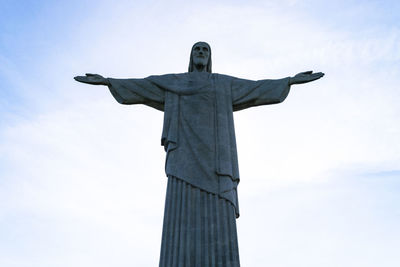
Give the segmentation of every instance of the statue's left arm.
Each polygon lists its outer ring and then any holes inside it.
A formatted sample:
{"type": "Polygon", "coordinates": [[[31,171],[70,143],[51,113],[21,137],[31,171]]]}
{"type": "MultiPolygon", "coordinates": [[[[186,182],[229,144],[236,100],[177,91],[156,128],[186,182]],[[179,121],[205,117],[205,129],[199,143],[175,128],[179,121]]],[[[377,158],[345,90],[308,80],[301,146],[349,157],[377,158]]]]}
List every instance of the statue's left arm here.
{"type": "Polygon", "coordinates": [[[236,111],[256,106],[280,103],[284,101],[289,93],[291,85],[310,82],[320,78],[325,75],[322,73],[313,73],[311,70],[306,72],[302,72],[292,77],[288,77],[281,79],[270,79],[254,81],[236,78],[233,78],[231,84],[233,110],[236,111]]]}

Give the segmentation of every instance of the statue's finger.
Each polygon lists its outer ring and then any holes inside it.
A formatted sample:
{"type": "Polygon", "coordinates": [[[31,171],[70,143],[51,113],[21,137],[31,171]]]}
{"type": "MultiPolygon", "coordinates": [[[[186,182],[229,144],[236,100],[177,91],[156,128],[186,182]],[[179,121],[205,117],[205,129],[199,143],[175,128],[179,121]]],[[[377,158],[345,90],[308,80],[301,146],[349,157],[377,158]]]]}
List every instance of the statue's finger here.
{"type": "Polygon", "coordinates": [[[81,82],[86,80],[86,77],[84,76],[76,76],[73,78],[77,81],[81,82]]]}
{"type": "Polygon", "coordinates": [[[308,75],[313,73],[313,71],[304,71],[306,72],[301,72],[301,74],[307,74],[308,75]]]}
{"type": "Polygon", "coordinates": [[[90,77],[90,76],[94,77],[92,76],[97,76],[97,74],[87,73],[85,75],[90,77]]]}
{"type": "Polygon", "coordinates": [[[320,73],[316,73],[312,75],[311,74],[311,78],[314,80],[320,79],[320,78],[324,76],[324,75],[320,73]]]}

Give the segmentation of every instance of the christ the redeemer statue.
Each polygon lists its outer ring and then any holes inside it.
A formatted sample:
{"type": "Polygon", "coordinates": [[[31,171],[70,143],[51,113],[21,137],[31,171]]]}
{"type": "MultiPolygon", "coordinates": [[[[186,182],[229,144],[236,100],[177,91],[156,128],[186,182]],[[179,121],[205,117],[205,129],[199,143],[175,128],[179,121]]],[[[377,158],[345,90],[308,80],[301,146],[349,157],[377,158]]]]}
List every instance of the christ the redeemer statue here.
{"type": "Polygon", "coordinates": [[[255,81],[236,78],[211,72],[211,48],[206,42],[197,42],[192,48],[190,58],[189,69],[187,73],[152,76],[142,79],[121,79],[105,78],[96,74],[74,77],[78,82],[108,86],[115,99],[122,104],[144,104],[164,112],[164,119],[161,143],[166,152],[165,170],[168,180],[159,267],[240,267],[236,225],[236,220],[239,216],[237,189],[239,181],[239,174],[233,116],[233,112],[256,106],[280,103],[287,97],[291,85],[310,82],[322,77],[324,73],[303,72],[291,77],[274,80],[261,80],[255,81]]]}

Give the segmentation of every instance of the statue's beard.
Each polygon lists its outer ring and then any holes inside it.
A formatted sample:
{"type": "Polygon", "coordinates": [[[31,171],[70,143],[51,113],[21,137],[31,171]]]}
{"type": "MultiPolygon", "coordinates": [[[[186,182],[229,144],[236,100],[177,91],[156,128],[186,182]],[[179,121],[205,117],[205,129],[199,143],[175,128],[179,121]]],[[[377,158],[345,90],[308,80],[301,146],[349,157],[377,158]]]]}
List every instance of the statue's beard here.
{"type": "Polygon", "coordinates": [[[202,57],[198,58],[194,58],[193,63],[194,61],[194,65],[201,65],[205,66],[207,65],[207,61],[205,57],[202,57]]]}

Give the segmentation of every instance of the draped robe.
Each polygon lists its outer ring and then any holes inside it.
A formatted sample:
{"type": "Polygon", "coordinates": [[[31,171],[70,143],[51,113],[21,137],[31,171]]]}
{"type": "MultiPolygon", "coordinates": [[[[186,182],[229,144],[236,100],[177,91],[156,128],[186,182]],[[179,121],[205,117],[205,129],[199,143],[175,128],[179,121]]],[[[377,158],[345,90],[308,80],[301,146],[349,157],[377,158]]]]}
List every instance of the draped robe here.
{"type": "MultiPolygon", "coordinates": [[[[164,121],[161,142],[166,152],[165,172],[168,177],[175,180],[170,184],[178,183],[175,179],[185,182],[184,186],[214,195],[233,206],[233,217],[239,217],[239,208],[237,194],[237,186],[239,182],[239,174],[233,116],[233,112],[255,106],[281,103],[287,96],[290,90],[289,78],[273,80],[266,80],[252,81],[219,74],[191,72],[187,73],[152,76],[142,79],[116,79],[108,78],[110,84],[109,89],[116,100],[122,104],[144,104],[164,112],[164,121]]],[[[171,212],[172,208],[168,203],[169,193],[167,193],[166,211],[164,221],[162,252],[160,266],[195,266],[189,262],[183,263],[184,257],[187,261],[192,256],[182,256],[182,263],[178,263],[162,253],[180,253],[172,251],[168,252],[164,246],[172,245],[173,234],[166,234],[169,230],[166,220],[178,220],[170,216],[176,216],[177,211],[171,212]]],[[[231,265],[223,263],[217,266],[239,266],[238,254],[237,260],[231,259],[231,265]]],[[[176,193],[170,186],[171,194],[179,194],[180,199],[182,193],[176,193]]],[[[234,224],[234,234],[236,234],[236,225],[234,224]]],[[[198,266],[215,266],[204,264],[198,266]]],[[[204,255],[205,251],[197,253],[204,255]]]]}

